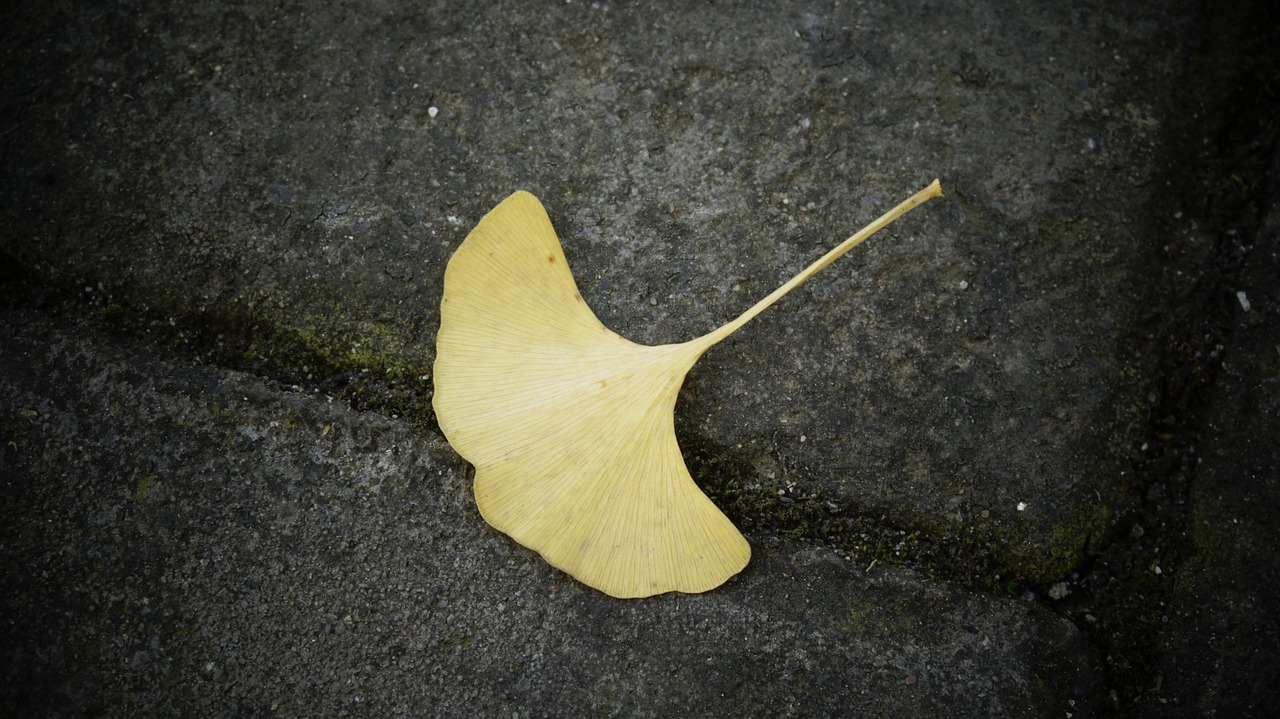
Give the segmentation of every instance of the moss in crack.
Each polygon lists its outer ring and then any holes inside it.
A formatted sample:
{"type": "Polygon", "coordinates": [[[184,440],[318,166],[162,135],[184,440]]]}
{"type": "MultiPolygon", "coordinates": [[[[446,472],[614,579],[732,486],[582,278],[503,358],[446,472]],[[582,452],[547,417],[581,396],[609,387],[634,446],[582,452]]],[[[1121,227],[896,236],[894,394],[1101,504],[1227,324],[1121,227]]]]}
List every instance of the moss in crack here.
{"type": "Polygon", "coordinates": [[[393,380],[412,375],[419,368],[409,360],[409,353],[394,330],[384,325],[351,316],[340,308],[332,307],[328,311],[309,315],[301,325],[260,312],[250,316],[248,345],[244,351],[245,360],[266,361],[287,372],[310,374],[321,368],[339,371],[349,371],[361,369],[380,370],[385,377],[393,380]]]}
{"type": "Polygon", "coordinates": [[[1048,541],[1028,544],[1022,531],[993,522],[954,524],[905,521],[885,511],[852,511],[831,500],[804,493],[794,485],[773,483],[744,485],[739,478],[753,475],[746,468],[736,467],[727,455],[690,453],[685,457],[697,482],[712,501],[744,532],[765,531],[799,540],[823,542],[861,563],[883,562],[909,566],[929,576],[943,578],[976,590],[1008,596],[1030,591],[1046,596],[1052,586],[1070,582],[1090,553],[1103,543],[1114,520],[1111,509],[1100,503],[1079,506],[1057,522],[1048,541]]]}
{"type": "Polygon", "coordinates": [[[55,291],[51,310],[79,319],[95,330],[146,342],[166,353],[177,353],[195,358],[200,362],[246,371],[288,385],[324,393],[360,409],[405,418],[424,428],[434,428],[435,420],[431,407],[430,348],[405,340],[403,327],[363,317],[358,301],[333,300],[324,308],[296,317],[259,310],[247,310],[236,304],[193,314],[182,298],[154,296],[144,307],[119,302],[116,289],[99,285],[93,292],[74,293],[65,288],[55,291]]]}
{"type": "Polygon", "coordinates": [[[985,546],[991,548],[990,565],[1009,575],[1017,585],[1030,589],[1043,590],[1063,580],[1079,569],[1090,553],[1095,550],[1108,534],[1113,520],[1113,512],[1107,505],[1099,503],[1074,506],[1063,516],[1054,521],[1047,540],[1029,544],[1019,533],[998,526],[974,538],[973,552],[981,552],[985,546]]]}
{"type": "Polygon", "coordinates": [[[157,479],[154,474],[146,474],[139,479],[134,488],[133,495],[135,500],[140,501],[145,501],[150,494],[156,483],[157,479]]]}
{"type": "Polygon", "coordinates": [[[398,331],[384,324],[351,316],[348,311],[334,306],[327,312],[312,314],[301,325],[262,313],[255,314],[248,321],[240,343],[243,348],[240,358],[241,367],[290,383],[317,388],[342,399],[357,408],[408,419],[423,426],[433,425],[435,420],[431,405],[430,364],[425,350],[406,345],[398,331]]]}
{"type": "Polygon", "coordinates": [[[1124,536],[1116,537],[1104,551],[1091,559],[1086,571],[1082,570],[1081,591],[1059,603],[1058,609],[1073,619],[1101,651],[1114,700],[1125,706],[1154,697],[1158,689],[1152,668],[1168,647],[1167,624],[1167,600],[1175,586],[1174,577],[1183,572],[1183,547],[1153,533],[1146,533],[1135,518],[1129,518],[1122,527],[1124,536]]]}

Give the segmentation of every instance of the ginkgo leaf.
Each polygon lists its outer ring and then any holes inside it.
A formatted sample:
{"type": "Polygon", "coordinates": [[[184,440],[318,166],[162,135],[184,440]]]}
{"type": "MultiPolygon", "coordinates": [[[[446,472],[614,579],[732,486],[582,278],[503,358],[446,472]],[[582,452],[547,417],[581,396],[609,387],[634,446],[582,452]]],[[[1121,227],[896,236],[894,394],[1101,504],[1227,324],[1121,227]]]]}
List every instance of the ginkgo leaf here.
{"type": "Polygon", "coordinates": [[[674,430],[674,407],[683,379],[702,354],[809,277],[911,208],[942,193],[936,181],[835,248],[734,320],[708,334],[685,343],[654,346],[636,344],[605,328],[582,299],[546,211],[532,194],[517,191],[486,215],[458,248],[446,268],[434,374],[434,407],[441,429],[455,450],[476,467],[474,490],[479,512],[489,524],[542,555],[548,562],[586,584],[615,597],[642,597],[672,591],[695,593],[710,590],[745,568],[750,556],[750,545],[728,518],[700,491],[685,467],[674,430]]]}

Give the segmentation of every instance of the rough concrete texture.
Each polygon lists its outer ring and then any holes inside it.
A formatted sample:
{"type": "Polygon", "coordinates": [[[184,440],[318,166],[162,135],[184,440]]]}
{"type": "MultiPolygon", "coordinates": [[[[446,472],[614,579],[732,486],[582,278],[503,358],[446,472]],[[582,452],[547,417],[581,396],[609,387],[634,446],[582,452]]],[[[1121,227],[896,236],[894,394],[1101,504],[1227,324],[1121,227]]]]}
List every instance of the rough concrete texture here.
{"type": "Polygon", "coordinates": [[[1177,48],[1189,15],[1179,4],[1096,12],[1066,5],[1030,10],[979,3],[907,10],[894,2],[814,12],[801,6],[627,8],[579,3],[480,13],[381,6],[308,11],[250,3],[237,9],[201,4],[41,13],[51,31],[33,40],[19,60],[66,74],[28,73],[22,129],[62,125],[17,147],[26,192],[10,206],[19,258],[42,275],[165,315],[255,325],[268,335],[301,334],[317,354],[428,373],[445,260],[475,221],[511,190],[528,188],[547,202],[587,299],[606,323],[637,342],[685,340],[733,317],[829,247],[937,176],[952,196],[896,227],[712,353],[693,376],[683,398],[682,435],[751,493],[785,491],[851,512],[969,545],[998,548],[992,572],[1056,581],[1106,529],[1131,481],[1124,473],[1142,425],[1148,374],[1132,351],[1135,319],[1148,301],[1148,199],[1162,160],[1154,150],[1164,102],[1178,79],[1177,48]]]}
{"type": "Polygon", "coordinates": [[[1072,623],[1024,601],[979,596],[887,566],[864,572],[828,549],[754,536],[769,547],[738,580],[716,593],[624,603],[576,584],[487,528],[470,503],[463,464],[440,439],[380,415],[362,414],[322,398],[271,387],[254,377],[160,361],[91,335],[68,336],[42,319],[14,312],[0,329],[6,345],[0,388],[19,411],[5,418],[7,522],[2,535],[11,589],[4,615],[24,620],[5,627],[6,686],[56,712],[202,716],[279,715],[621,716],[816,716],[861,707],[870,715],[1037,715],[1097,693],[1088,647],[1072,623]]]}
{"type": "Polygon", "coordinates": [[[95,6],[62,2],[2,11],[0,246],[6,315],[0,340],[5,599],[3,705],[67,714],[668,715],[1059,716],[1232,705],[1234,716],[1258,711],[1277,690],[1233,694],[1226,676],[1274,667],[1276,621],[1251,610],[1275,598],[1274,571],[1239,585],[1233,541],[1264,566],[1275,479],[1273,437],[1275,401],[1236,415],[1237,399],[1274,395],[1276,302],[1261,289],[1235,335],[1254,359],[1220,375],[1204,361],[1170,363],[1232,324],[1186,298],[1217,297],[1244,277],[1273,278],[1274,252],[1216,252],[1229,244],[1274,248],[1275,225],[1245,222],[1271,202],[1274,123],[1221,134],[1240,87],[1258,87],[1243,117],[1274,117],[1274,42],[1246,42],[1275,18],[1251,6],[1210,14],[1198,3],[769,3],[733,4],[566,2],[469,7],[412,3],[161,3],[138,0],[95,6]],[[688,339],[734,316],[842,238],[937,176],[947,192],[834,265],[702,359],[681,394],[676,427],[694,476],[750,537],[756,553],[745,574],[710,594],[620,603],[584,589],[483,524],[470,504],[467,467],[442,441],[429,410],[430,371],[444,263],[472,225],[508,192],[526,188],[544,199],[587,301],[615,331],[649,344],[688,339]],[[1146,561],[1187,531],[1176,585],[1146,561]],[[1216,645],[1212,627],[1249,618],[1252,635],[1216,645]],[[1259,477],[1216,494],[1204,477],[1259,477]],[[1198,600],[1223,581],[1237,588],[1213,607],[1198,600]],[[1239,538],[1221,533],[1228,518],[1247,520],[1239,538]],[[1211,145],[1222,163],[1185,161],[1211,145]],[[1178,501],[1154,498],[1154,487],[1176,485],[1178,501]]]}
{"type": "MultiPolygon", "coordinates": [[[[1181,575],[1163,616],[1175,626],[1168,633],[1169,648],[1156,667],[1162,683],[1150,715],[1186,717],[1261,715],[1274,709],[1280,678],[1280,616],[1280,568],[1274,556],[1280,544],[1280,348],[1280,246],[1280,203],[1272,202],[1252,258],[1236,274],[1223,300],[1233,306],[1226,341],[1231,351],[1223,354],[1218,385],[1205,413],[1205,429],[1195,481],[1188,492],[1187,559],[1169,568],[1181,575]]],[[[1280,163],[1269,170],[1276,178],[1280,163]]]]}

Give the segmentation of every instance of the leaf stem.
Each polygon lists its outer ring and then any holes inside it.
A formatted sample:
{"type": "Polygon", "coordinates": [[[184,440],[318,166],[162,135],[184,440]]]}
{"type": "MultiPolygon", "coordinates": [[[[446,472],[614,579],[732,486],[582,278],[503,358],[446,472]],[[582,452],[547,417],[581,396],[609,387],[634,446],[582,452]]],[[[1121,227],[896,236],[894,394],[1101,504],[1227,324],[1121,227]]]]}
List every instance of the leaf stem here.
{"type": "Polygon", "coordinates": [[[943,195],[939,181],[935,179],[932,183],[895,207],[845,240],[730,322],[695,341],[708,347],[717,343],[744,325],[765,309],[869,237],[912,209],[928,200],[943,195]]]}

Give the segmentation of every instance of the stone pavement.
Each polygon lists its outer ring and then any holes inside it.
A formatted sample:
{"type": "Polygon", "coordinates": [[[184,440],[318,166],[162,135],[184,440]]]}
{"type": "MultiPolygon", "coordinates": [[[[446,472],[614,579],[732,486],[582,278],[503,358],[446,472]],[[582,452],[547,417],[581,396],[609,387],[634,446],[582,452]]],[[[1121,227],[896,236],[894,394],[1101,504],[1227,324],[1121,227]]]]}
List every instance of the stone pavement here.
{"type": "Polygon", "coordinates": [[[399,3],[158,3],[141,0],[89,7],[68,3],[4,11],[0,197],[0,485],[3,489],[0,709],[49,715],[930,716],[1260,715],[1277,697],[1275,527],[1278,351],[1273,48],[1263,3],[1211,14],[1194,2],[1027,6],[1010,2],[714,5],[563,2],[470,8],[399,3]],[[947,192],[835,264],[700,361],[679,398],[676,429],[693,474],[754,545],[750,566],[714,592],[619,602],[581,586],[484,524],[469,497],[469,467],[443,442],[430,411],[431,366],[444,262],[476,221],[512,189],[530,189],[546,203],[586,300],[609,327],[646,344],[689,339],[734,316],[840,239],[937,176],[947,192]]]}

